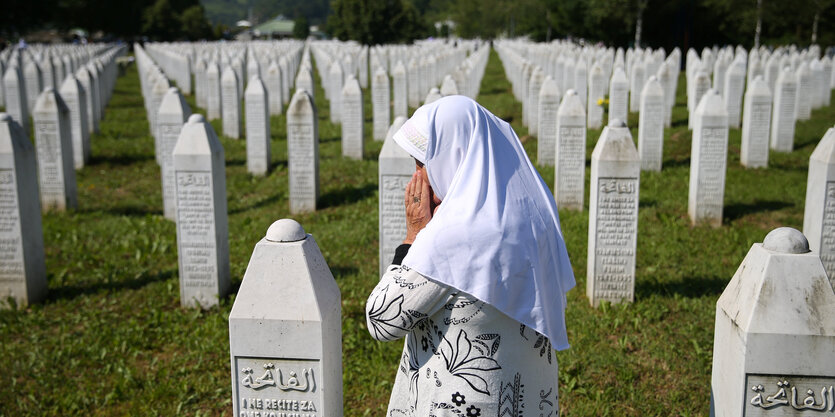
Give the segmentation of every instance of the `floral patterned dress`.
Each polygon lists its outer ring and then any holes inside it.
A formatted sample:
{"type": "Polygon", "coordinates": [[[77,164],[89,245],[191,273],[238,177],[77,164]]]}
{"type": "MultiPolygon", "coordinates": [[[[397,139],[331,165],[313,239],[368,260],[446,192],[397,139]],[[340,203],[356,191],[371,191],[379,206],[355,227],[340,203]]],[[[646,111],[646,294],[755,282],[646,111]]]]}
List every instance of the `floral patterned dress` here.
{"type": "Polygon", "coordinates": [[[558,413],[558,371],[556,357],[547,338],[472,296],[426,278],[405,266],[399,265],[409,246],[399,248],[394,264],[390,265],[367,301],[366,312],[369,332],[377,340],[392,341],[405,336],[405,343],[387,412],[388,417],[440,417],[444,416],[467,417],[493,416],[506,417],[556,417],[558,413]]]}

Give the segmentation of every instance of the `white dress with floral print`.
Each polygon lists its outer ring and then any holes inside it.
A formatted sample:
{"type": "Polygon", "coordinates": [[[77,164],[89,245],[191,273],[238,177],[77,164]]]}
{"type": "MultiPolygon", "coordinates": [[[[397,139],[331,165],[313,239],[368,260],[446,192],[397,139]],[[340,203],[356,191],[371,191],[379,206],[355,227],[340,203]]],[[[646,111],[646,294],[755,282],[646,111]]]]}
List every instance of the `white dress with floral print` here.
{"type": "Polygon", "coordinates": [[[366,312],[369,332],[376,340],[391,341],[405,336],[405,345],[397,372],[387,413],[387,417],[423,417],[436,416],[477,417],[481,416],[518,417],[556,417],[558,413],[558,374],[557,361],[548,338],[523,325],[489,305],[455,289],[428,279],[404,266],[390,265],[367,301],[366,312]]]}

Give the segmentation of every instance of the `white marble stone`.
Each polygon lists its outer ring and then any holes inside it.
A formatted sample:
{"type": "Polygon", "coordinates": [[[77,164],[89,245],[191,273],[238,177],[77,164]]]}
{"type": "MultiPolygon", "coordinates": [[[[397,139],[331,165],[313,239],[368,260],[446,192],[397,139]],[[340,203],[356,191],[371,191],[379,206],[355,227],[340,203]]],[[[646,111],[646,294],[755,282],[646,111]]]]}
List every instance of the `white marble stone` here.
{"type": "Polygon", "coordinates": [[[798,82],[798,93],[796,97],[796,120],[808,120],[811,118],[813,87],[812,77],[808,63],[804,61],[799,66],[796,74],[798,82]]]}
{"type": "Polygon", "coordinates": [[[270,143],[271,136],[270,131],[269,98],[269,94],[259,76],[253,75],[249,80],[245,95],[246,137],[247,171],[254,175],[266,175],[270,169],[271,150],[270,143]]]}
{"type": "Polygon", "coordinates": [[[797,78],[795,74],[790,67],[785,67],[780,73],[775,84],[773,105],[772,110],[770,148],[779,152],[792,152],[795,132],[797,96],[799,92],[797,78]]]}
{"type": "Polygon", "coordinates": [[[602,68],[599,64],[595,64],[591,69],[588,76],[589,80],[587,111],[587,126],[591,129],[598,129],[602,126],[603,116],[603,107],[599,102],[605,98],[606,80],[606,76],[602,68]]]}
{"type": "Polygon", "coordinates": [[[663,158],[665,98],[663,86],[654,75],[647,79],[641,93],[638,133],[638,149],[641,160],[641,169],[649,171],[661,171],[663,158]]]}
{"type": "Polygon", "coordinates": [[[341,65],[338,61],[334,61],[331,65],[329,71],[329,103],[330,121],[333,123],[341,123],[342,118],[340,112],[342,108],[341,99],[342,101],[343,79],[343,70],[341,65]]]}
{"type": "Polygon", "coordinates": [[[544,73],[540,67],[536,66],[532,72],[531,77],[528,84],[528,88],[526,96],[526,105],[524,110],[527,112],[528,130],[530,135],[537,136],[538,124],[538,113],[539,91],[544,80],[544,73]]]}
{"type": "Polygon", "coordinates": [[[582,103],[578,94],[573,90],[568,90],[563,97],[557,113],[556,138],[554,149],[555,177],[554,194],[558,208],[582,211],[584,203],[584,188],[586,149],[586,119],[582,103]]]}
{"type": "MultiPolygon", "coordinates": [[[[299,71],[298,75],[296,78],[296,88],[305,90],[315,103],[315,94],[313,93],[314,89],[313,76],[312,70],[307,66],[302,66],[299,71]]],[[[289,102],[288,100],[284,100],[285,104],[289,102]]]]}
{"type": "Polygon", "coordinates": [[[255,247],[229,317],[229,331],[233,416],[343,416],[341,296],[339,289],[313,236],[305,233],[298,223],[288,218],[274,222],[255,247]]]}
{"type": "Polygon", "coordinates": [[[396,248],[402,243],[406,236],[406,223],[404,199],[405,188],[415,170],[415,160],[393,140],[393,136],[406,121],[406,117],[401,116],[395,119],[388,132],[379,156],[378,176],[379,214],[379,271],[381,275],[391,262],[396,248]]]}
{"type": "Polygon", "coordinates": [[[441,85],[440,92],[442,96],[457,95],[459,94],[459,90],[455,81],[453,77],[449,75],[446,75],[443,80],[441,85]]]}
{"type": "Polygon", "coordinates": [[[346,81],[341,94],[342,108],[340,112],[342,119],[341,127],[342,131],[342,153],[343,157],[362,160],[364,148],[364,123],[363,100],[362,91],[356,77],[350,76],[346,81]]]}
{"type": "Polygon", "coordinates": [[[3,77],[5,104],[5,110],[12,118],[20,124],[24,131],[28,137],[30,123],[29,116],[30,114],[27,102],[25,84],[21,73],[19,67],[15,65],[11,65],[6,71],[3,77]]]}
{"type": "Polygon", "coordinates": [[[64,81],[60,88],[60,94],[64,100],[70,112],[71,133],[72,137],[74,166],[77,169],[83,168],[89,160],[91,152],[90,141],[90,134],[88,130],[87,117],[87,101],[86,94],[82,86],[72,73],[64,81]]]}
{"type": "Polygon", "coordinates": [[[288,158],[289,194],[290,212],[294,214],[316,210],[316,202],[319,192],[319,148],[318,123],[316,107],[311,97],[302,89],[297,89],[287,109],[287,136],[288,158]]]}
{"type": "Polygon", "coordinates": [[[819,255],[827,274],[832,282],[835,283],[835,128],[829,128],[816,147],[809,160],[809,165],[806,190],[806,197],[804,209],[803,233],[807,236],[811,250],[819,255]]]}
{"type": "Polygon", "coordinates": [[[561,97],[561,93],[554,80],[548,75],[544,81],[539,91],[538,104],[537,108],[539,113],[537,119],[539,124],[537,130],[538,136],[537,157],[537,161],[540,165],[549,166],[554,166],[556,140],[557,136],[557,113],[559,108],[561,97]]]}
{"type": "Polygon", "coordinates": [[[832,359],[835,348],[835,297],[818,255],[811,251],[801,232],[788,228],[778,228],[767,235],[762,244],[754,243],[717,302],[715,324],[711,387],[711,416],[787,416],[828,415],[832,413],[835,381],[835,363],[832,359]]]}
{"type": "MultiPolygon", "coordinates": [[[[168,79],[161,76],[153,84],[150,94],[150,106],[148,110],[149,128],[152,135],[155,141],[155,158],[158,164],[161,164],[160,141],[157,117],[160,105],[164,97],[168,92],[171,86],[168,79]]],[[[89,116],[94,110],[94,105],[88,106],[88,117],[95,121],[95,115],[89,116]]],[[[91,92],[90,95],[95,99],[95,92],[92,90],[86,90],[91,92]]],[[[92,86],[92,81],[88,85],[92,86]]]]}
{"type": "Polygon", "coordinates": [[[26,59],[23,69],[23,73],[26,93],[26,100],[29,112],[32,112],[36,101],[43,89],[42,71],[38,63],[30,59],[26,59]]]}
{"type": "Polygon", "coordinates": [[[22,307],[38,302],[45,297],[47,289],[47,276],[46,272],[40,202],[38,189],[35,150],[22,128],[11,116],[5,113],[0,113],[0,243],[0,257],[3,261],[0,265],[0,308],[12,307],[8,301],[11,296],[17,306],[22,307]]]}
{"type": "Polygon", "coordinates": [[[722,223],[723,206],[728,148],[728,135],[727,116],[722,99],[715,91],[709,89],[702,98],[694,113],[694,128],[692,136],[688,207],[688,213],[692,224],[708,224],[714,227],[720,227],[722,223]]]}
{"type": "Polygon", "coordinates": [[[164,216],[168,219],[176,221],[176,182],[174,170],[173,150],[179,138],[183,126],[191,114],[191,109],[177,88],[171,87],[163,98],[157,116],[157,124],[159,143],[157,150],[160,162],[164,216]]]}
{"type": "Polygon", "coordinates": [[[635,268],[637,238],[640,177],[640,159],[629,130],[623,121],[614,118],[603,131],[592,154],[591,169],[587,273],[587,296],[592,306],[598,306],[601,301],[616,303],[634,301],[635,268]]]}
{"type": "Polygon", "coordinates": [[[199,114],[192,114],[183,127],[173,153],[174,174],[176,182],[177,243],[178,247],[180,293],[181,305],[188,308],[195,307],[206,309],[219,304],[219,299],[228,293],[230,286],[229,245],[224,150],[211,125],[199,114]]]}
{"type": "Polygon", "coordinates": [[[206,72],[207,92],[206,96],[208,105],[207,110],[207,118],[210,120],[220,119],[222,115],[221,82],[221,76],[220,69],[217,63],[212,60],[208,65],[206,72]]]}
{"type": "Polygon", "coordinates": [[[35,104],[33,115],[38,167],[38,175],[42,210],[46,211],[50,210],[63,211],[77,207],[77,187],[74,167],[72,139],[69,110],[60,95],[53,89],[49,88],[42,92],[35,104]]]}
{"type": "Polygon", "coordinates": [[[628,86],[629,88],[628,80],[624,71],[621,67],[616,67],[613,72],[610,82],[609,95],[609,120],[618,119],[622,121],[628,120],[628,86]]]}
{"type": "Polygon", "coordinates": [[[641,104],[643,87],[646,76],[646,66],[641,62],[634,64],[630,73],[630,112],[639,112],[641,104]]]}
{"type": "MultiPolygon", "coordinates": [[[[269,112],[269,115],[283,115],[283,106],[284,102],[282,98],[283,91],[282,84],[282,75],[279,65],[273,60],[271,60],[266,72],[266,76],[264,80],[264,85],[267,91],[269,112]]],[[[301,76],[302,72],[301,70],[298,75],[301,76]]]]}
{"type": "MultiPolygon", "coordinates": [[[[573,87],[585,109],[588,93],[588,69],[585,61],[581,59],[576,64],[574,68],[574,80],[573,87]]],[[[562,88],[561,91],[567,91],[570,87],[568,88],[562,88]]]]}
{"type": "Polygon", "coordinates": [[[373,114],[373,140],[381,140],[385,139],[391,117],[391,99],[389,78],[385,70],[381,67],[377,67],[372,74],[371,87],[373,114]]]}
{"type": "Polygon", "coordinates": [[[758,75],[752,81],[746,91],[744,102],[742,131],[741,154],[740,163],[744,166],[750,168],[767,167],[769,147],[772,101],[772,94],[762,75],[758,75]]]}
{"type": "Polygon", "coordinates": [[[239,84],[236,72],[231,67],[227,67],[224,71],[221,78],[222,119],[222,131],[223,135],[237,140],[241,136],[242,118],[239,84]]]}
{"type": "MultiPolygon", "coordinates": [[[[702,98],[710,88],[710,78],[707,72],[698,69],[694,77],[692,95],[688,96],[689,100],[691,96],[693,105],[690,110],[688,120],[688,129],[694,129],[695,125],[695,113],[698,106],[701,102],[702,98]]],[[[724,101],[719,102],[724,110],[724,101]]]]}
{"type": "Polygon", "coordinates": [[[443,97],[437,87],[432,87],[429,91],[423,103],[424,105],[429,104],[443,97]]]}
{"type": "Polygon", "coordinates": [[[402,61],[397,61],[397,62],[392,72],[393,92],[393,117],[408,117],[408,102],[407,75],[405,67],[402,61]]]}
{"type": "Polygon", "coordinates": [[[729,66],[725,75],[724,89],[723,97],[728,117],[728,125],[732,128],[739,128],[742,106],[742,101],[745,83],[745,62],[737,59],[729,66]]]}

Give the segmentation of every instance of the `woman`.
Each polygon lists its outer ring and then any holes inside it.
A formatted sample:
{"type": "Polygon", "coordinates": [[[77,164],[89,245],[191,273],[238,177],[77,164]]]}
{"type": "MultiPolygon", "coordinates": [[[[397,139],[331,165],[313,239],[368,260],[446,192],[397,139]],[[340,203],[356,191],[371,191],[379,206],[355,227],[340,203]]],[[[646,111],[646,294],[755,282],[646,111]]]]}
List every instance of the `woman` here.
{"type": "Polygon", "coordinates": [[[536,171],[510,126],[470,99],[463,96],[449,96],[419,108],[394,136],[395,141],[415,158],[417,169],[406,189],[407,237],[366,303],[368,329],[375,339],[385,341],[406,338],[387,414],[391,417],[410,416],[520,416],[557,416],[557,363],[551,348],[568,349],[564,319],[565,293],[576,284],[560,231],[555,201],[546,185],[536,171]]]}

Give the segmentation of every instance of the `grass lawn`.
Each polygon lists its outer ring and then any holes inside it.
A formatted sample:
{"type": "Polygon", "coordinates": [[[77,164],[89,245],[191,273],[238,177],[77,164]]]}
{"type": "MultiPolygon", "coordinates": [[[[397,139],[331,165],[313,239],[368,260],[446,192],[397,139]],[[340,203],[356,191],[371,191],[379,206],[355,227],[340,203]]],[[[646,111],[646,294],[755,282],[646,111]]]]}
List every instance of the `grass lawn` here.
{"type": "MultiPolygon", "coordinates": [[[[93,159],[78,174],[78,211],[43,215],[49,294],[45,302],[23,310],[0,312],[0,416],[87,415],[230,415],[232,408],[227,318],[235,295],[222,299],[219,307],[206,311],[180,309],[175,224],[163,218],[160,175],[143,106],[136,69],[132,67],[118,81],[99,134],[93,136],[93,159]]],[[[731,129],[723,227],[690,227],[687,211],[690,142],[682,76],[671,128],[665,132],[663,172],[641,174],[636,293],[635,304],[590,307],[585,292],[588,213],[564,211],[559,214],[578,284],[569,294],[567,317],[571,349],[557,354],[560,367],[560,404],[563,415],[708,415],[715,302],[751,245],[777,226],[802,227],[808,159],[817,142],[835,120],[835,107],[814,110],[812,120],[798,123],[794,153],[771,153],[768,169],[743,169],[739,163],[741,130],[731,129]]],[[[383,143],[371,140],[371,95],[365,90],[366,143],[362,162],[341,158],[340,127],[329,122],[328,106],[316,75],[316,98],[319,120],[321,193],[318,212],[294,216],[316,239],[342,293],[345,417],[383,416],[403,344],[375,342],[367,333],[364,314],[365,299],[377,281],[377,156],[383,143]]],[[[254,246],[274,220],[289,216],[285,117],[272,116],[272,170],[267,177],[253,177],[246,173],[245,141],[220,137],[225,149],[233,294],[237,290],[254,246]]],[[[537,142],[521,124],[521,104],[515,101],[495,51],[490,57],[478,101],[498,116],[511,122],[535,161],[537,142]]],[[[553,167],[538,167],[547,184],[554,186],[553,167]]],[[[601,130],[588,130],[588,158],[601,130]]],[[[637,126],[638,114],[630,114],[629,126],[637,126]]],[[[588,169],[586,176],[586,209],[588,208],[588,169]]]]}

